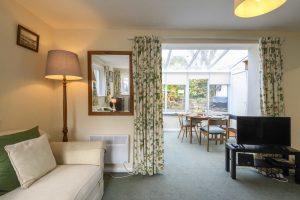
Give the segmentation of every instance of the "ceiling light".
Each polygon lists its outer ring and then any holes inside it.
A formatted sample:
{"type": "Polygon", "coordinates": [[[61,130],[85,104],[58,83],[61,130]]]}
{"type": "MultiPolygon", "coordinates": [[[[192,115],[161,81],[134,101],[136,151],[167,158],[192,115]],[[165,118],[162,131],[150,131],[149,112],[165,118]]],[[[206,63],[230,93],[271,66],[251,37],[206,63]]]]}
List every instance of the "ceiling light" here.
{"type": "Polygon", "coordinates": [[[246,18],[254,17],[268,13],[276,9],[285,3],[288,0],[234,0],[234,14],[239,17],[246,18]]]}

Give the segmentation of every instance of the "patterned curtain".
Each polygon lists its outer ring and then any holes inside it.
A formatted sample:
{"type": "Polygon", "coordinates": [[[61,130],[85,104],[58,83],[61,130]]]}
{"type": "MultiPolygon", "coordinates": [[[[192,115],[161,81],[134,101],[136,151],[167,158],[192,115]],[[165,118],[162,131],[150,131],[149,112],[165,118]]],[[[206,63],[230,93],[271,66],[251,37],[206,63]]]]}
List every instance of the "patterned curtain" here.
{"type": "Polygon", "coordinates": [[[261,112],[263,116],[284,116],[285,112],[284,111],[284,101],[282,84],[283,70],[283,62],[281,52],[281,45],[280,38],[274,37],[267,37],[265,38],[261,38],[259,44],[260,55],[261,61],[261,72],[260,70],[261,78],[261,112]]]}
{"type": "Polygon", "coordinates": [[[93,86],[92,91],[92,105],[94,106],[98,106],[99,105],[97,93],[96,82],[93,81],[92,84],[92,88],[93,86]]]}
{"type": "Polygon", "coordinates": [[[148,175],[152,175],[163,172],[164,167],[164,149],[163,134],[162,130],[163,126],[162,113],[162,67],[161,44],[157,37],[153,36],[134,37],[134,43],[132,59],[133,65],[134,100],[135,109],[134,110],[134,159],[134,172],[137,174],[148,175]]]}
{"type": "Polygon", "coordinates": [[[106,85],[106,93],[105,102],[108,103],[110,102],[111,94],[110,84],[109,75],[109,66],[104,66],[105,81],[106,85]]]}
{"type": "Polygon", "coordinates": [[[99,104],[98,100],[97,87],[96,88],[97,81],[95,76],[95,72],[96,71],[92,70],[92,105],[94,106],[98,106],[99,104]]]}
{"type": "MultiPolygon", "coordinates": [[[[276,37],[264,37],[259,39],[259,50],[261,62],[260,74],[261,88],[260,87],[261,115],[264,116],[271,116],[276,117],[285,115],[284,102],[283,90],[282,86],[283,68],[283,63],[281,51],[281,43],[280,38],[276,37]]],[[[282,170],[274,168],[259,168],[259,172],[264,172],[268,174],[273,173],[282,173],[282,170]]],[[[281,157],[281,155],[273,154],[256,154],[256,158],[263,159],[263,157],[281,157]]]]}
{"type": "Polygon", "coordinates": [[[114,95],[116,96],[120,96],[121,94],[121,79],[120,70],[114,70],[114,79],[113,77],[114,83],[114,95]]]}

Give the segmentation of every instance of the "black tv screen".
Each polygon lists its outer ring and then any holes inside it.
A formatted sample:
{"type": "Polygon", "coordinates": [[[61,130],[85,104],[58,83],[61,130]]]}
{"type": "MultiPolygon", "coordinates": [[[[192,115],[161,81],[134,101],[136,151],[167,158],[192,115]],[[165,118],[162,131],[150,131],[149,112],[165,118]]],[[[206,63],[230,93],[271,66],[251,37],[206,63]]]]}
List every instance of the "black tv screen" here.
{"type": "Polygon", "coordinates": [[[263,117],[237,116],[237,144],[264,145],[291,146],[291,122],[290,117],[263,117]]]}

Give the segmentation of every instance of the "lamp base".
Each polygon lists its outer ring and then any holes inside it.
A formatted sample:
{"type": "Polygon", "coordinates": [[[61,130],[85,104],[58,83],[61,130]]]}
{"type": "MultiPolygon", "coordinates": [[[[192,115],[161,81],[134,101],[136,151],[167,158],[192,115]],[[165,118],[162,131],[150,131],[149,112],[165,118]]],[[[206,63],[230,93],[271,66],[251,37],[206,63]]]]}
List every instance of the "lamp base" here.
{"type": "Polygon", "coordinates": [[[63,142],[68,142],[68,135],[67,137],[68,132],[68,128],[66,127],[64,127],[62,131],[63,133],[63,142]]]}
{"type": "Polygon", "coordinates": [[[63,142],[68,142],[68,138],[67,133],[68,135],[67,120],[67,93],[66,88],[67,82],[65,77],[64,76],[63,83],[63,131],[62,129],[63,135],[63,142]]]}

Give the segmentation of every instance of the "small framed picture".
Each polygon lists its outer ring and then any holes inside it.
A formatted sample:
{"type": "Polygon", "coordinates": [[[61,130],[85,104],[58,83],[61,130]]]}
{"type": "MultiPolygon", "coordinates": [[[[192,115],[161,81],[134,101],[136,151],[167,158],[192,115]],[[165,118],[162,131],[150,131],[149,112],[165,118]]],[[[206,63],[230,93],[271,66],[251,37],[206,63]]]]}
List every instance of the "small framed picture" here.
{"type": "Polygon", "coordinates": [[[17,36],[17,45],[18,45],[36,52],[38,52],[39,48],[39,35],[35,33],[20,25],[18,25],[17,36]]]}
{"type": "Polygon", "coordinates": [[[109,78],[110,82],[113,82],[113,71],[109,71],[109,78]]]}

